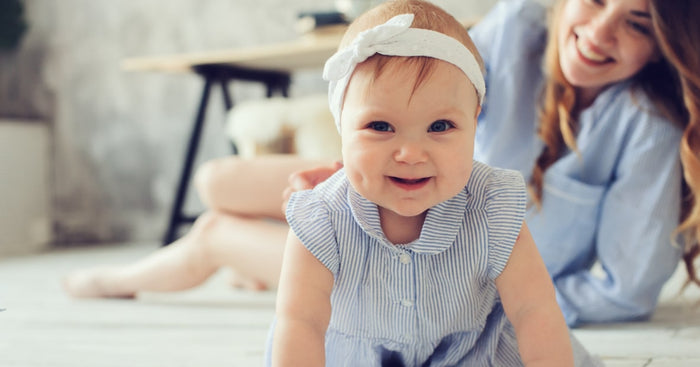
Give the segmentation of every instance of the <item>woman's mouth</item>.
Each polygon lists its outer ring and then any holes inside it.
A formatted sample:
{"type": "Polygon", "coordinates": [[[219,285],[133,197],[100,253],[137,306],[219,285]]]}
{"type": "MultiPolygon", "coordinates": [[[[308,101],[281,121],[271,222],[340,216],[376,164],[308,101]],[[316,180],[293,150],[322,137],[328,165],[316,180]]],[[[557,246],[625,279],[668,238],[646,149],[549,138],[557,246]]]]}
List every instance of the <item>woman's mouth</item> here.
{"type": "Polygon", "coordinates": [[[394,184],[403,189],[408,190],[416,190],[421,188],[425,186],[429,181],[431,177],[415,178],[403,178],[391,176],[389,178],[394,184]]]}
{"type": "Polygon", "coordinates": [[[599,51],[595,47],[584,42],[577,35],[575,43],[576,47],[579,54],[586,62],[594,64],[601,64],[612,61],[614,60],[599,51]]]}

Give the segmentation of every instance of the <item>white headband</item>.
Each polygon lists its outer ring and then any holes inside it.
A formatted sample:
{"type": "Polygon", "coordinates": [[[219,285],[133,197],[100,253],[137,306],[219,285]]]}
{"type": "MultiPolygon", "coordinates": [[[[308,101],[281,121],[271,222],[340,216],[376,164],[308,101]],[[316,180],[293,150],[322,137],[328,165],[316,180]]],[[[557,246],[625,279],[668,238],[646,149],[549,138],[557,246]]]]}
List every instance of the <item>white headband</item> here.
{"type": "Polygon", "coordinates": [[[337,52],[328,59],[324,67],[323,78],[329,82],[329,105],[337,127],[340,132],[340,114],[346,88],[353,71],[357,65],[376,53],[389,56],[426,56],[446,61],[460,68],[467,76],[475,87],[481,106],[485,92],[485,83],[481,69],[473,54],[460,42],[453,38],[439,32],[416,28],[410,28],[414,18],[414,14],[402,14],[392,18],[385,23],[359,33],[349,46],[337,52]]]}

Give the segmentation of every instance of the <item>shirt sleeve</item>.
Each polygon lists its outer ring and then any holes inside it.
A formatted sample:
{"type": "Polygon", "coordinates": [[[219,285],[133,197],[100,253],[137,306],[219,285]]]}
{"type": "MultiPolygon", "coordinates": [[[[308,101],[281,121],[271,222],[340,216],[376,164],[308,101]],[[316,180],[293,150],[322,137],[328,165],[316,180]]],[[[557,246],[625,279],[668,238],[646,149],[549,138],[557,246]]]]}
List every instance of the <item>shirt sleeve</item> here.
{"type": "Polygon", "coordinates": [[[532,42],[530,38],[539,38],[543,22],[547,9],[537,1],[529,0],[501,0],[496,3],[482,19],[469,29],[470,36],[486,64],[492,61],[497,62],[500,58],[498,54],[503,49],[502,42],[508,42],[504,37],[504,31],[524,36],[524,41],[527,45],[532,42]]]}
{"type": "Polygon", "coordinates": [[[542,72],[541,67],[546,39],[546,8],[536,1],[520,0],[504,0],[496,3],[482,19],[470,29],[470,35],[484,62],[485,73],[486,93],[478,120],[475,139],[474,159],[484,162],[493,166],[519,170],[526,178],[531,171],[533,162],[539,154],[541,146],[536,133],[537,108],[542,85],[542,72]]]}
{"type": "Polygon", "coordinates": [[[487,188],[485,202],[488,224],[488,274],[491,279],[497,278],[505,267],[512,252],[513,247],[518,236],[524,219],[526,202],[526,193],[523,179],[519,172],[494,168],[486,184],[487,188]]]}
{"type": "Polygon", "coordinates": [[[329,269],[335,277],[339,268],[339,252],[337,239],[332,224],[328,206],[325,202],[320,199],[318,193],[312,190],[305,190],[307,191],[296,192],[292,195],[288,203],[286,213],[286,217],[291,229],[300,240],[306,249],[310,251],[320,262],[329,269]]]}
{"type": "Polygon", "coordinates": [[[481,19],[469,29],[469,34],[485,64],[488,65],[491,58],[490,56],[493,49],[493,42],[496,38],[498,33],[501,28],[500,23],[505,21],[504,16],[505,8],[501,1],[499,2],[481,19]]]}
{"type": "Polygon", "coordinates": [[[654,311],[662,287],[676,269],[681,255],[681,250],[672,244],[671,236],[679,221],[682,173],[678,155],[680,131],[665,123],[650,124],[646,121],[636,121],[635,126],[620,158],[612,183],[603,198],[599,211],[598,229],[595,239],[595,250],[602,274],[589,270],[583,270],[559,276],[554,280],[558,299],[566,320],[570,326],[588,322],[606,322],[647,318],[654,311]]]}

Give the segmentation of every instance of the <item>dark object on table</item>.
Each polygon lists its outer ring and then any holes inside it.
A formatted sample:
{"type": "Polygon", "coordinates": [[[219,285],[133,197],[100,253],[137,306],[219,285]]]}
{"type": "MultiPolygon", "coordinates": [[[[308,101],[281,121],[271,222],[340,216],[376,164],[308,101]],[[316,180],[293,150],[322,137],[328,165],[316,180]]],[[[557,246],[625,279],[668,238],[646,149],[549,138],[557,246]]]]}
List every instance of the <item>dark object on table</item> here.
{"type": "Polygon", "coordinates": [[[336,11],[307,11],[299,13],[295,28],[300,33],[307,33],[324,27],[347,24],[348,22],[343,13],[336,11]]]}

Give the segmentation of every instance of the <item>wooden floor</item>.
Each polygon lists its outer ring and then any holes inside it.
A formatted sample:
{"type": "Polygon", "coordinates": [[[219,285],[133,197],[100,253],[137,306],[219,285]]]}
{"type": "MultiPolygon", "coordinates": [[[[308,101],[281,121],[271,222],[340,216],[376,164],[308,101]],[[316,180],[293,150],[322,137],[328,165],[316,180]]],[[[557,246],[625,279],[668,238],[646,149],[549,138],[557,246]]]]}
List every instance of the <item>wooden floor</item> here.
{"type": "MultiPolygon", "coordinates": [[[[71,269],[102,263],[118,263],[136,259],[154,250],[158,246],[152,243],[64,250],[30,257],[19,257],[0,260],[0,320],[0,367],[71,366],[148,366],[261,366],[268,326],[273,314],[274,292],[255,293],[230,289],[224,270],[201,287],[190,291],[167,294],[144,294],[136,300],[74,300],[63,294],[60,287],[60,277],[71,269]]],[[[700,366],[700,307],[691,307],[693,299],[700,299],[700,291],[694,290],[681,297],[676,297],[683,274],[679,271],[664,291],[662,303],[652,320],[647,322],[586,327],[574,331],[585,346],[609,366],[630,367],[700,366]]]]}

